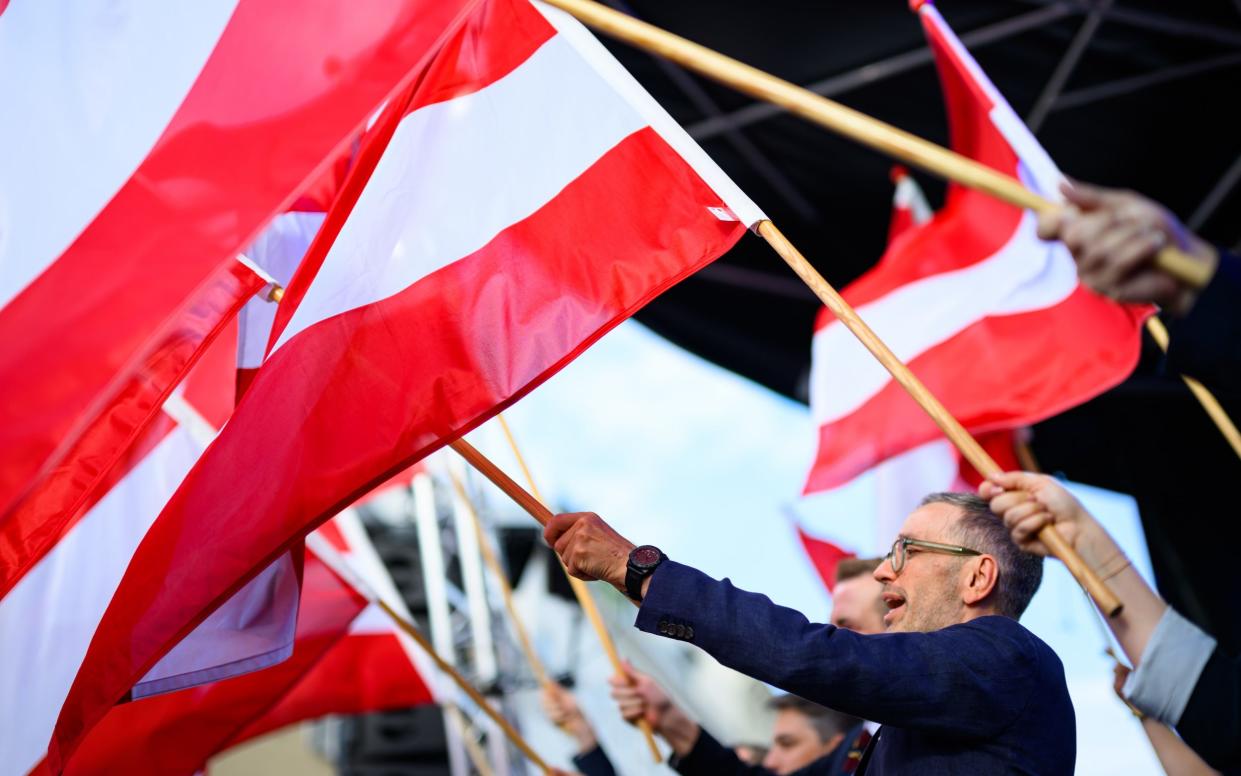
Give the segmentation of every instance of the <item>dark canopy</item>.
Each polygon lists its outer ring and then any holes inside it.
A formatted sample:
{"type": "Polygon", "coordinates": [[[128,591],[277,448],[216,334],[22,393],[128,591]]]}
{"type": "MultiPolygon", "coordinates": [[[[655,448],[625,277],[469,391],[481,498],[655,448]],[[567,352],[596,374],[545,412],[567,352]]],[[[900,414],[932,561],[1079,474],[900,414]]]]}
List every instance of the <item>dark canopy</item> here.
{"type": "MultiPolygon", "coordinates": [[[[1080,179],[1139,190],[1165,203],[1207,238],[1231,247],[1241,240],[1241,144],[1234,114],[1241,91],[1241,0],[1155,1],[941,0],[939,9],[1065,172],[1080,179]]],[[[1236,510],[1226,492],[1241,473],[1239,462],[1177,379],[1159,374],[1157,354],[1151,348],[1130,380],[1097,400],[1036,427],[1033,448],[1045,470],[1137,496],[1161,589],[1178,606],[1236,649],[1241,646],[1241,618],[1235,617],[1236,510]]],[[[794,241],[832,283],[842,287],[873,265],[884,248],[891,196],[890,161],[800,120],[611,41],[608,46],[794,241]]],[[[614,6],[942,144],[948,139],[939,87],[919,23],[902,0],[856,1],[614,0],[614,6]]],[[[726,257],[656,300],[637,318],[668,339],[783,394],[804,402],[814,299],[762,241],[748,236],[726,257]]],[[[934,204],[942,197],[943,184],[918,173],[934,204]]],[[[1234,417],[1241,417],[1241,401],[1223,396],[1234,417]]]]}

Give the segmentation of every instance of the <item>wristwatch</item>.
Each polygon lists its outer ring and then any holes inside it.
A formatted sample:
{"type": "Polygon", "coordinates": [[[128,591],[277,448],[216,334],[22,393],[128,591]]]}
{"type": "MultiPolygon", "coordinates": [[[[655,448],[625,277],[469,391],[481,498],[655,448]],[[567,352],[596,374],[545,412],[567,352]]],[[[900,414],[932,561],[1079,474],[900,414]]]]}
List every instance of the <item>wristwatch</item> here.
{"type": "Polygon", "coordinates": [[[667,557],[658,548],[651,545],[642,545],[632,550],[629,556],[626,571],[625,586],[628,597],[635,601],[642,601],[642,591],[643,583],[667,557]]]}

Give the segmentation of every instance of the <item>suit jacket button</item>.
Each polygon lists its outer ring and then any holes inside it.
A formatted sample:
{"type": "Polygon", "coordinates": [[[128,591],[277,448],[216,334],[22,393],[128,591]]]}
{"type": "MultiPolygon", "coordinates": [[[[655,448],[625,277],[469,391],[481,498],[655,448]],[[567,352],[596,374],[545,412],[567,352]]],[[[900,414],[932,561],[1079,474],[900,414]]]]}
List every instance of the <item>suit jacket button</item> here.
{"type": "Polygon", "coordinates": [[[686,627],[682,624],[675,624],[675,636],[678,638],[684,638],[686,631],[686,627]]]}
{"type": "Polygon", "coordinates": [[[688,640],[692,640],[694,636],[694,631],[692,626],[686,626],[685,639],[688,640]]]}
{"type": "Polygon", "coordinates": [[[667,619],[661,619],[658,624],[658,631],[660,634],[667,635],[669,634],[669,624],[667,619]]]}

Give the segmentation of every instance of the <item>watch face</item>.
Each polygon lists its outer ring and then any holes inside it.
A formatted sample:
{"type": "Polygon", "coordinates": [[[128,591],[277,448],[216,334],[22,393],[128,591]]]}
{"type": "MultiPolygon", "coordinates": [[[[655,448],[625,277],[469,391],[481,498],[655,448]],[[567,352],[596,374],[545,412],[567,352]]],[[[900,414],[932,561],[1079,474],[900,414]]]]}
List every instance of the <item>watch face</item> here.
{"type": "Polygon", "coordinates": [[[642,567],[649,567],[657,564],[661,556],[660,552],[655,546],[645,545],[637,548],[631,553],[631,558],[635,565],[642,567]]]}

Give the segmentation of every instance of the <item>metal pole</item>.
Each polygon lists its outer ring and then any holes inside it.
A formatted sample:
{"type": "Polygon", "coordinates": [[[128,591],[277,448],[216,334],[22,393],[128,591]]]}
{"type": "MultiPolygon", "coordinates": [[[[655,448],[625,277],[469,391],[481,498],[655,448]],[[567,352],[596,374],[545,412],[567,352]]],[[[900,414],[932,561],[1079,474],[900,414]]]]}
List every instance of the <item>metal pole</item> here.
{"type": "MultiPolygon", "coordinates": [[[[446,571],[442,548],[433,482],[430,476],[420,472],[413,478],[413,515],[417,532],[426,595],[431,639],[435,652],[451,665],[456,665],[454,640],[446,589],[446,571]]],[[[469,770],[463,737],[466,733],[461,727],[460,717],[445,706],[444,717],[450,772],[455,776],[468,776],[469,770]]]]}

